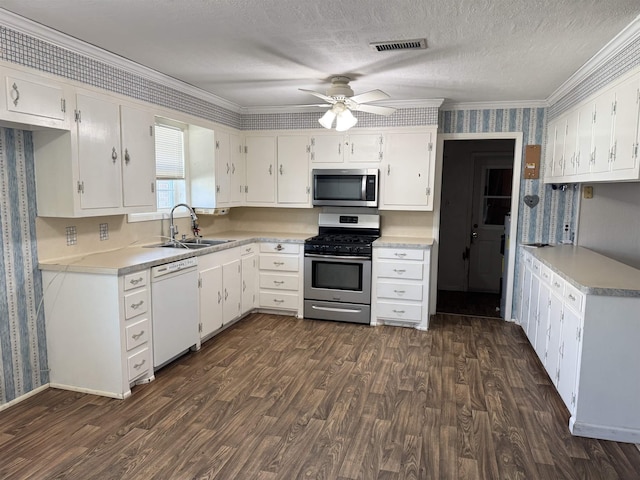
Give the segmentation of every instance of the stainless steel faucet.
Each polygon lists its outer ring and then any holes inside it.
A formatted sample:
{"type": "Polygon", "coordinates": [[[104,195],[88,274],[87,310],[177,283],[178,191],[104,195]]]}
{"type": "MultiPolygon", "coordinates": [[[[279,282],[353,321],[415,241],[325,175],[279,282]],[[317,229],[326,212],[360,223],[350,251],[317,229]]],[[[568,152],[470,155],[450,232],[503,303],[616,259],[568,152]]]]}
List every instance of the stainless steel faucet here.
{"type": "Polygon", "coordinates": [[[176,242],[176,235],[178,234],[178,230],[177,225],[174,224],[174,212],[177,207],[183,206],[189,210],[192,222],[192,230],[197,238],[199,230],[197,221],[198,219],[192,207],[185,203],[179,203],[174,206],[171,210],[170,215],[170,234],[171,242],[176,242]]]}

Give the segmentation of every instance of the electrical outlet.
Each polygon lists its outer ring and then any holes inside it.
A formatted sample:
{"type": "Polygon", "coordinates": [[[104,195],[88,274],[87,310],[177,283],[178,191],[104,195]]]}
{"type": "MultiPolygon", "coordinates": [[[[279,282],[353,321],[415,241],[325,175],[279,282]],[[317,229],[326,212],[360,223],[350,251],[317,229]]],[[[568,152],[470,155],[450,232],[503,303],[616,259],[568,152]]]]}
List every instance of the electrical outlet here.
{"type": "Polygon", "coordinates": [[[77,231],[75,226],[69,226],[65,228],[66,232],[66,242],[68,246],[75,245],[77,244],[77,231]]]}
{"type": "Polygon", "coordinates": [[[100,241],[108,240],[109,236],[108,228],[108,224],[106,223],[102,223],[100,224],[99,225],[99,235],[100,241]]]}
{"type": "Polygon", "coordinates": [[[593,197],[593,187],[591,186],[584,186],[583,189],[583,198],[586,199],[592,199],[593,197]]]}

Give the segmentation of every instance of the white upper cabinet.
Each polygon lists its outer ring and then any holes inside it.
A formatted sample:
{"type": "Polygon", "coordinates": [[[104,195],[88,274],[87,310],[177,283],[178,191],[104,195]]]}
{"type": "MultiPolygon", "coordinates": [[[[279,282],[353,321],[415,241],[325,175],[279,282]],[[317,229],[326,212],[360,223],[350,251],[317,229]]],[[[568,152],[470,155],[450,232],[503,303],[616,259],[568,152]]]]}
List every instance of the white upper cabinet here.
{"type": "Polygon", "coordinates": [[[246,205],[273,206],[276,202],[276,135],[247,135],[245,140],[246,144],[246,180],[247,184],[246,199],[246,205]]]}
{"type": "Polygon", "coordinates": [[[310,207],[310,182],[309,159],[309,138],[305,135],[289,135],[287,136],[278,136],[277,143],[278,152],[277,157],[277,199],[278,203],[286,206],[310,207]]]}
{"type": "MultiPolygon", "coordinates": [[[[316,134],[311,136],[311,160],[313,164],[347,164],[342,166],[342,168],[348,168],[348,164],[353,163],[368,163],[375,164],[381,162],[383,155],[383,148],[384,138],[382,134],[378,133],[351,133],[347,135],[337,134],[316,134]]],[[[350,168],[361,168],[361,165],[355,165],[350,168]]],[[[331,169],[331,165],[326,166],[331,169]]]]}
{"type": "Polygon", "coordinates": [[[434,171],[435,167],[433,158],[436,132],[434,128],[428,131],[409,133],[386,133],[385,155],[380,174],[381,180],[381,199],[379,209],[384,210],[433,210],[434,171]]]}
{"type": "Polygon", "coordinates": [[[155,210],[155,163],[152,114],[139,109],[124,105],[107,96],[86,92],[78,92],[76,96],[75,127],[69,131],[44,130],[34,132],[33,136],[36,167],[36,187],[38,216],[77,217],[131,213],[155,210]]]}
{"type": "Polygon", "coordinates": [[[595,182],[636,181],[640,180],[640,170],[638,162],[638,156],[640,105],[640,71],[636,70],[617,81],[599,93],[587,99],[564,115],[549,122],[546,158],[545,183],[563,182],[595,182]],[[560,124],[566,121],[566,127],[562,136],[560,124]],[[551,137],[555,131],[555,137],[551,137]]]}
{"type": "Polygon", "coordinates": [[[0,76],[4,85],[4,91],[0,98],[0,121],[5,122],[10,125],[27,125],[66,129],[70,129],[70,120],[73,116],[74,104],[73,93],[70,87],[40,75],[35,75],[5,67],[0,67],[0,76]]]}
{"type": "Polygon", "coordinates": [[[216,207],[225,207],[231,204],[232,193],[231,190],[232,164],[230,154],[230,137],[228,133],[224,132],[215,132],[215,160],[216,184],[215,188],[216,202],[216,207]]]}
{"type": "Polygon", "coordinates": [[[230,205],[243,205],[245,200],[246,180],[246,163],[244,151],[244,145],[241,136],[236,134],[229,134],[229,142],[231,169],[230,172],[230,188],[231,192],[230,201],[230,205]]]}

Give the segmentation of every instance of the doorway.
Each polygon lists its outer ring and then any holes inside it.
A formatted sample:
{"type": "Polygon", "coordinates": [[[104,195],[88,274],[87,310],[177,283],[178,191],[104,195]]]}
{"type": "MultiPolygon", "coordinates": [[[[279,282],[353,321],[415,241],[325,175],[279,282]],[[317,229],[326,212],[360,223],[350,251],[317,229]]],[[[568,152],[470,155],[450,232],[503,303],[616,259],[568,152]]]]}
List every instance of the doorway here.
{"type": "Polygon", "coordinates": [[[492,317],[505,317],[505,312],[500,312],[501,296],[505,294],[507,272],[503,272],[504,252],[505,216],[510,212],[512,204],[513,171],[516,141],[512,139],[495,139],[475,140],[448,140],[444,142],[442,169],[442,192],[440,210],[437,312],[492,317]]]}

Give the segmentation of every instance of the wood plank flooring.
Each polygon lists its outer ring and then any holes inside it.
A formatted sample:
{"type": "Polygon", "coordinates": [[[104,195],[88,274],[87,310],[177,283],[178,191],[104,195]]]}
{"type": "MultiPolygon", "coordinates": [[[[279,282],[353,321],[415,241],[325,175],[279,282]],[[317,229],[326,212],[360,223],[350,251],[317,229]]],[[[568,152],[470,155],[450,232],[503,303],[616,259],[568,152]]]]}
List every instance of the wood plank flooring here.
{"type": "Polygon", "coordinates": [[[634,445],[572,437],[567,428],[568,414],[519,326],[498,320],[448,315],[436,315],[428,332],[392,327],[372,327],[253,314],[203,345],[201,351],[189,354],[158,372],[153,383],[135,387],[132,397],[124,401],[50,389],[0,413],[0,478],[5,479],[380,479],[640,479],[640,452],[634,445]]]}

